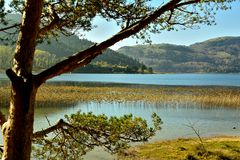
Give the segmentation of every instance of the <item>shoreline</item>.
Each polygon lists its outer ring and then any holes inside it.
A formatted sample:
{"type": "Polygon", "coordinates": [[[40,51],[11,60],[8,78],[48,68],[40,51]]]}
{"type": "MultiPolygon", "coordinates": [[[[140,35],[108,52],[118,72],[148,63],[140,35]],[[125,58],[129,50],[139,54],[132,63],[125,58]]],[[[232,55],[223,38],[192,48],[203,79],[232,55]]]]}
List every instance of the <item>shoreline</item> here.
{"type": "Polygon", "coordinates": [[[64,84],[68,86],[69,85],[79,86],[90,87],[105,87],[107,86],[112,87],[116,86],[117,87],[125,87],[123,86],[130,87],[141,87],[145,88],[162,87],[168,87],[172,88],[177,87],[184,87],[188,88],[192,87],[199,88],[229,88],[240,89],[240,86],[236,86],[226,85],[225,86],[221,85],[166,85],[158,84],[160,85],[152,84],[139,84],[127,83],[109,82],[87,82],[69,81],[48,81],[45,85],[47,84],[52,85],[60,85],[64,84]]]}
{"type": "MultiPolygon", "coordinates": [[[[199,140],[195,137],[188,137],[186,138],[177,138],[162,140],[157,140],[153,142],[142,143],[133,145],[129,148],[125,150],[119,152],[119,153],[112,155],[109,153],[100,148],[95,149],[83,156],[85,160],[99,159],[100,158],[103,160],[112,160],[116,159],[121,160],[149,160],[147,159],[156,160],[162,159],[165,160],[171,160],[173,159],[180,160],[184,159],[178,156],[180,155],[176,155],[176,157],[167,158],[167,154],[172,154],[165,148],[171,148],[175,147],[170,144],[174,142],[180,141],[180,143],[189,142],[195,143],[196,144],[196,148],[199,140]],[[165,152],[166,156],[164,157],[153,157],[153,152],[152,154],[151,150],[157,152],[155,153],[160,152],[164,154],[165,152]],[[148,149],[147,148],[144,154],[146,155],[141,155],[140,151],[141,152],[143,148],[147,147],[148,149]],[[150,146],[150,148],[149,145],[155,145],[154,147],[150,146]],[[160,148],[155,148],[158,147],[160,148]]],[[[220,136],[206,136],[200,138],[203,138],[203,143],[208,142],[220,142],[218,141],[224,142],[222,141],[229,143],[233,142],[237,142],[237,144],[240,140],[240,136],[233,136],[224,135],[220,136]]],[[[179,149],[179,150],[184,149],[181,146],[177,148],[179,149]]],[[[183,156],[186,156],[186,151],[183,156]]],[[[189,151],[189,154],[192,154],[191,151],[189,151]]],[[[239,144],[239,151],[240,149],[240,142],[239,144]]],[[[185,160],[187,160],[186,157],[185,160]]]]}
{"type": "MultiPolygon", "coordinates": [[[[42,85],[62,85],[71,86],[96,87],[108,87],[106,86],[112,87],[116,86],[117,87],[125,87],[123,86],[130,87],[139,87],[144,88],[163,87],[170,87],[168,88],[180,87],[191,88],[189,87],[202,88],[227,88],[240,89],[240,86],[228,85],[175,85],[151,84],[146,84],[128,83],[110,82],[97,82],[91,81],[93,82],[83,81],[63,81],[51,80],[46,82],[42,85]]],[[[5,84],[10,85],[10,80],[6,79],[0,79],[1,83],[0,82],[0,87],[2,87],[2,83],[3,83],[5,87],[7,85],[5,84]]]]}

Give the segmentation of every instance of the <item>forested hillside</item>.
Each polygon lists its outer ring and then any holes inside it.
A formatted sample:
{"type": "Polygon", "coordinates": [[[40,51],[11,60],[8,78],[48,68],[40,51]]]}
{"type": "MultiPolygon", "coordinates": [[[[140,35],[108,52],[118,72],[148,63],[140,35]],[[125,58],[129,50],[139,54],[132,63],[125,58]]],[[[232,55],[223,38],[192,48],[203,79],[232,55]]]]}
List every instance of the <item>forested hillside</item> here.
{"type": "MultiPolygon", "coordinates": [[[[142,72],[142,68],[146,70],[143,72],[150,72],[145,65],[140,63],[132,58],[126,56],[118,53],[112,50],[108,49],[105,53],[98,57],[94,60],[88,65],[82,68],[76,70],[75,72],[96,73],[137,73],[142,72]]],[[[74,35],[71,37],[65,37],[68,38],[67,43],[69,39],[74,39],[76,44],[76,46],[72,48],[73,44],[72,42],[69,46],[63,42],[66,41],[61,41],[61,38],[58,42],[54,41],[49,44],[45,43],[46,44],[40,44],[37,48],[35,57],[34,62],[34,71],[38,71],[51,66],[55,64],[59,61],[69,56],[75,52],[83,49],[90,45],[94,44],[86,40],[75,39],[74,35]],[[77,46],[80,46],[79,49],[77,49],[77,46]]],[[[12,62],[12,55],[14,51],[14,46],[7,46],[2,44],[0,47],[0,69],[3,70],[9,68],[12,62]]]]}
{"type": "MultiPolygon", "coordinates": [[[[55,54],[52,54],[46,51],[40,50],[36,50],[34,62],[34,68],[35,70],[39,70],[43,69],[47,67],[49,67],[54,64],[60,60],[60,58],[57,58],[55,54]]],[[[0,68],[1,70],[5,70],[5,69],[9,68],[12,63],[12,59],[14,50],[15,48],[12,46],[8,46],[0,45],[0,68]]]]}
{"type": "MultiPolygon", "coordinates": [[[[43,41],[37,45],[36,57],[34,63],[34,70],[38,71],[53,65],[62,59],[72,55],[74,53],[85,49],[94,44],[94,43],[89,41],[85,39],[80,39],[75,35],[67,36],[61,35],[57,38],[51,38],[47,41],[43,41]]],[[[104,53],[96,58],[88,65],[82,68],[76,70],[75,72],[102,73],[138,73],[147,72],[147,73],[151,72],[151,68],[149,69],[143,64],[130,57],[118,53],[108,48],[104,53]]],[[[0,41],[0,69],[3,70],[10,67],[11,63],[11,58],[14,51],[14,47],[15,46],[11,45],[16,43],[11,43],[11,39],[16,39],[16,35],[13,34],[12,37],[7,38],[7,41],[0,41]]],[[[10,23],[14,24],[19,21],[19,15],[8,15],[8,18],[11,20],[10,23]]],[[[0,37],[4,37],[3,33],[1,32],[2,35],[0,37]]],[[[13,30],[10,32],[14,32],[13,30]]]]}
{"type": "MultiPolygon", "coordinates": [[[[142,72],[142,68],[146,68],[147,69],[143,72],[148,72],[147,68],[144,64],[140,63],[134,59],[114,51],[110,49],[107,49],[104,53],[93,60],[90,65],[88,65],[85,67],[76,70],[75,72],[85,72],[106,73],[113,73],[117,72],[128,73],[135,73],[142,72]]],[[[57,59],[66,57],[70,56],[74,53],[85,49],[92,45],[94,45],[94,43],[89,41],[85,39],[79,39],[77,36],[73,35],[68,37],[61,35],[57,40],[53,39],[52,39],[48,42],[41,43],[36,47],[39,49],[56,55],[57,59]]]]}
{"type": "MultiPolygon", "coordinates": [[[[122,47],[116,52],[110,49],[108,49],[101,55],[96,58],[88,65],[82,68],[76,70],[76,72],[114,73],[138,73],[140,72],[151,73],[152,69],[157,72],[175,72],[173,73],[186,72],[240,72],[240,48],[240,37],[221,37],[190,45],[189,46],[166,44],[139,45],[122,47]]],[[[60,60],[69,56],[78,51],[83,50],[94,44],[94,43],[84,39],[80,39],[74,35],[68,37],[61,34],[57,39],[53,38],[47,41],[38,44],[36,58],[34,64],[35,70],[41,70],[54,64],[60,60]]],[[[9,55],[13,53],[14,46],[4,46],[8,42],[0,41],[0,69],[5,69],[9,67],[11,63],[11,60],[9,55]]],[[[11,19],[11,23],[18,23],[19,15],[9,15],[9,19],[11,19]]],[[[9,37],[9,40],[17,38],[9,37]]]]}
{"type": "Polygon", "coordinates": [[[211,39],[203,42],[194,44],[189,46],[185,46],[168,44],[161,44],[143,45],[129,46],[123,47],[118,50],[119,53],[130,56],[134,58],[138,58],[138,60],[151,67],[156,71],[161,72],[224,72],[240,72],[240,37],[221,37],[219,38],[211,39]]]}

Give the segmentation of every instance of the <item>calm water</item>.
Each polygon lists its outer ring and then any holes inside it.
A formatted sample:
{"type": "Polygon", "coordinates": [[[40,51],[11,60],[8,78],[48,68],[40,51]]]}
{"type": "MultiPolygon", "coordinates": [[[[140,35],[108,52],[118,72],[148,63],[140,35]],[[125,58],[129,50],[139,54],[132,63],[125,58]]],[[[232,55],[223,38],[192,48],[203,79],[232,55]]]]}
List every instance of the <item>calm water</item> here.
{"type": "MultiPolygon", "coordinates": [[[[207,85],[228,86],[240,86],[240,73],[236,73],[238,74],[64,74],[60,76],[56,77],[49,81],[59,81],[90,82],[119,83],[140,84],[144,84],[165,85],[182,85],[186,86],[193,85],[207,85]]],[[[0,80],[3,80],[8,78],[3,74],[0,74],[0,80]]]]}
{"type": "Polygon", "coordinates": [[[165,85],[181,85],[185,86],[194,85],[206,85],[227,86],[240,86],[240,75],[239,73],[237,74],[65,74],[55,78],[51,81],[67,81],[88,82],[104,82],[119,83],[140,84],[144,84],[165,85]]]}
{"type": "MultiPolygon", "coordinates": [[[[152,112],[156,112],[162,119],[164,123],[161,131],[151,140],[153,141],[161,139],[171,139],[179,137],[194,137],[196,136],[192,130],[186,125],[194,125],[195,128],[200,130],[200,136],[227,135],[239,135],[240,131],[240,109],[233,109],[215,106],[215,107],[208,108],[192,104],[166,103],[159,104],[138,102],[133,103],[98,103],[91,102],[87,103],[80,103],[76,105],[64,107],[54,106],[47,108],[36,108],[35,121],[35,131],[49,126],[45,117],[49,119],[52,125],[66,114],[70,114],[80,110],[83,112],[92,112],[96,114],[105,114],[109,116],[119,116],[132,113],[135,116],[140,116],[146,119],[151,125],[151,120],[150,120],[152,112]],[[236,126],[236,130],[232,128],[236,126]]],[[[142,74],[66,74],[55,78],[51,81],[88,82],[120,83],[139,84],[172,85],[205,85],[234,86],[240,86],[240,74],[154,74],[152,75],[142,74]]],[[[113,157],[101,152],[102,154],[98,152],[94,152],[86,156],[86,159],[113,159],[113,157]]],[[[0,80],[7,80],[6,76],[0,74],[0,80]]],[[[9,82],[0,82],[0,85],[4,85],[9,82]]],[[[7,112],[6,109],[0,108],[2,112],[7,112]]]]}
{"type": "MultiPolygon", "coordinates": [[[[233,135],[239,135],[240,131],[240,109],[235,109],[223,108],[215,107],[207,108],[192,104],[180,104],[176,103],[168,104],[170,103],[155,104],[139,102],[131,103],[96,103],[90,102],[88,103],[80,103],[76,105],[71,107],[61,108],[37,108],[36,113],[35,125],[35,129],[38,130],[47,127],[47,121],[45,116],[53,123],[62,118],[64,114],[69,114],[74,113],[77,111],[88,112],[92,112],[96,114],[105,114],[108,116],[119,116],[132,113],[135,116],[140,116],[148,120],[149,124],[151,124],[151,116],[152,112],[156,112],[162,119],[164,123],[162,126],[162,130],[157,133],[157,135],[150,141],[154,141],[162,139],[171,139],[179,137],[196,137],[192,129],[186,126],[188,125],[192,125],[199,130],[201,136],[233,135]],[[233,129],[234,126],[237,129],[233,129]]],[[[91,152],[84,157],[88,160],[94,159],[111,160],[115,157],[101,150],[99,151],[95,151],[91,152]]]]}
{"type": "MultiPolygon", "coordinates": [[[[151,116],[152,112],[156,112],[161,118],[164,124],[162,126],[162,130],[157,133],[157,135],[150,141],[154,141],[162,139],[171,139],[179,137],[196,137],[192,129],[191,129],[186,125],[192,125],[199,130],[201,136],[233,135],[239,135],[240,131],[240,109],[233,109],[221,107],[208,107],[208,108],[194,104],[168,103],[163,103],[159,104],[140,102],[116,103],[98,103],[90,102],[86,103],[79,103],[73,106],[57,107],[58,106],[48,107],[36,108],[35,121],[35,125],[34,123],[35,130],[40,130],[49,126],[46,118],[53,124],[56,122],[66,114],[70,114],[75,113],[78,111],[87,112],[92,112],[96,114],[105,114],[108,116],[119,116],[132,113],[135,116],[140,116],[148,120],[148,121],[151,126],[151,116]],[[233,129],[234,126],[237,129],[233,129]]],[[[94,151],[87,155],[84,159],[95,159],[110,160],[115,158],[107,153],[102,151],[94,151]]],[[[2,109],[0,110],[6,113],[6,109],[2,109]]]]}
{"type": "MultiPolygon", "coordinates": [[[[232,135],[240,135],[240,109],[232,109],[221,107],[215,107],[207,108],[199,106],[195,104],[164,103],[159,104],[147,103],[142,102],[120,103],[98,103],[91,102],[87,103],[78,103],[77,105],[69,107],[65,107],[37,108],[35,118],[35,131],[49,126],[45,117],[47,117],[53,125],[56,122],[66,114],[70,114],[75,113],[78,111],[85,112],[92,112],[95,114],[104,114],[108,116],[120,116],[131,113],[135,116],[140,116],[148,120],[148,121],[151,126],[151,115],[154,111],[160,116],[163,122],[162,130],[158,132],[156,136],[150,141],[154,141],[164,139],[172,139],[182,137],[196,137],[192,129],[191,129],[186,125],[192,125],[200,131],[200,135],[204,137],[205,136],[232,135]],[[234,126],[237,129],[233,129],[234,126]]],[[[94,150],[86,155],[85,158],[87,160],[96,159],[109,160],[113,160],[115,157],[101,150],[99,151],[94,150]]]]}
{"type": "Polygon", "coordinates": [[[194,124],[195,127],[200,130],[201,136],[220,135],[239,135],[240,131],[240,109],[233,109],[221,107],[208,107],[208,108],[194,104],[168,103],[157,104],[141,102],[107,103],[98,103],[90,102],[88,103],[80,103],[74,106],[70,107],[65,107],[57,108],[59,107],[45,108],[37,108],[36,110],[35,129],[41,129],[47,126],[47,121],[45,115],[53,123],[62,118],[64,114],[69,114],[74,113],[78,111],[85,112],[92,112],[95,114],[104,114],[108,116],[120,116],[131,113],[135,116],[139,116],[145,118],[151,125],[151,115],[154,111],[161,117],[164,123],[162,126],[162,129],[154,139],[170,139],[174,138],[181,137],[195,136],[192,130],[188,127],[186,125],[194,124]],[[238,129],[231,129],[235,127],[238,129]]]}

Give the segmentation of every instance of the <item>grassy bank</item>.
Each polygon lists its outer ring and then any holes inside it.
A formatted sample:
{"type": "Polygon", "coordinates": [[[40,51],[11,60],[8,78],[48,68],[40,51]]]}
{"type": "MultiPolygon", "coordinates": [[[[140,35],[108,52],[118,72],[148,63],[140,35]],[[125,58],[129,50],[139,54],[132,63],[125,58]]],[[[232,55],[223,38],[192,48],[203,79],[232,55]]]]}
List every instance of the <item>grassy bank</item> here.
{"type": "MultiPolygon", "coordinates": [[[[120,86],[93,86],[95,87],[87,86],[65,85],[44,84],[39,90],[37,97],[37,104],[42,106],[47,105],[57,105],[61,104],[70,105],[79,102],[95,101],[96,102],[133,102],[140,101],[152,103],[160,103],[164,102],[177,103],[195,103],[203,106],[228,107],[240,107],[240,88],[226,87],[182,87],[174,86],[176,87],[164,86],[144,86],[134,85],[128,86],[124,85],[120,86]]],[[[0,97],[2,106],[6,106],[8,102],[10,91],[9,87],[0,87],[0,97]]]]}
{"type": "Polygon", "coordinates": [[[164,141],[154,142],[156,143],[146,144],[142,145],[128,149],[119,154],[119,159],[122,160],[240,160],[240,137],[217,137],[215,138],[204,138],[202,143],[200,143],[199,139],[180,139],[164,141]]]}

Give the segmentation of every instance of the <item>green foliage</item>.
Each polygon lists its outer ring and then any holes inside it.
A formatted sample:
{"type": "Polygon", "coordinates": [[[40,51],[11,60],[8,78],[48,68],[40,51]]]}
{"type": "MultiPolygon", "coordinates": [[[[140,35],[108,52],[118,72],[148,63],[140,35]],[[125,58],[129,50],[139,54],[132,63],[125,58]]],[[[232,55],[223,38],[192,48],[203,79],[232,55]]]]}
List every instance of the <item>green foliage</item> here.
{"type": "MultiPolygon", "coordinates": [[[[159,7],[167,3],[167,2],[163,0],[153,6],[153,0],[139,0],[135,1],[117,0],[103,0],[99,1],[95,0],[81,1],[75,0],[67,1],[49,0],[44,2],[43,12],[41,22],[41,29],[39,39],[39,41],[50,38],[53,36],[57,36],[60,34],[71,35],[70,30],[75,33],[82,35],[82,31],[89,31],[96,26],[93,25],[93,18],[100,17],[109,21],[115,21],[117,25],[121,26],[121,28],[128,28],[145,17],[159,7]]],[[[181,0],[174,9],[166,11],[147,27],[139,32],[134,37],[145,40],[147,42],[151,42],[150,37],[150,33],[160,33],[164,30],[170,31],[175,30],[179,30],[189,28],[196,28],[200,24],[210,25],[215,24],[215,15],[218,10],[226,10],[231,8],[231,3],[236,0],[213,0],[207,1],[203,0],[192,4],[184,5],[185,1],[181,0]]],[[[0,15],[0,19],[5,19],[5,13],[21,14],[24,9],[24,0],[10,0],[10,9],[4,9],[4,0],[1,0],[0,7],[1,14],[0,15]]],[[[4,26],[8,26],[7,22],[4,26]]]]}
{"type": "Polygon", "coordinates": [[[4,20],[5,14],[5,10],[4,6],[5,2],[4,0],[0,0],[0,21],[1,23],[5,23],[5,18],[4,20]]]}
{"type": "Polygon", "coordinates": [[[139,117],[134,117],[131,115],[125,115],[121,117],[111,117],[109,118],[103,114],[101,115],[95,115],[91,113],[82,113],[78,112],[69,116],[65,116],[67,123],[61,121],[65,124],[60,127],[48,136],[44,135],[41,137],[34,140],[35,145],[34,150],[33,157],[40,159],[77,159],[91,150],[98,146],[104,147],[108,151],[112,153],[116,153],[121,149],[127,148],[129,142],[143,142],[148,140],[154,135],[157,130],[161,129],[160,126],[162,123],[161,119],[154,113],[152,117],[154,126],[153,128],[149,128],[147,124],[146,120],[139,117]]]}
{"type": "Polygon", "coordinates": [[[240,54],[240,37],[221,37],[194,44],[189,46],[185,46],[168,44],[154,44],[150,46],[146,45],[140,45],[129,47],[123,47],[118,50],[120,53],[131,56],[133,58],[139,58],[139,61],[141,61],[155,70],[161,72],[240,72],[240,66],[238,62],[240,54]]]}
{"type": "MultiPolygon", "coordinates": [[[[114,20],[119,25],[123,28],[135,22],[140,19],[148,13],[152,9],[148,5],[149,0],[142,0],[133,2],[124,0],[118,0],[98,1],[94,0],[82,1],[73,0],[69,1],[47,0],[49,1],[44,1],[44,5],[42,17],[41,22],[41,26],[43,29],[39,40],[41,41],[47,39],[53,35],[56,36],[62,33],[67,35],[71,35],[70,30],[76,33],[77,32],[81,34],[78,30],[85,31],[89,31],[96,26],[93,25],[93,19],[96,17],[101,17],[107,20],[114,20]],[[51,24],[51,29],[45,29],[49,27],[49,24],[51,24]]],[[[8,13],[14,13],[21,14],[24,9],[24,0],[10,0],[10,9],[7,10],[8,13]]],[[[0,4],[0,9],[2,9],[3,7],[2,0],[0,4]]]]}
{"type": "MultiPolygon", "coordinates": [[[[97,63],[89,64],[85,66],[80,68],[73,71],[75,73],[141,73],[138,67],[136,66],[130,67],[127,65],[128,66],[114,65],[109,64],[101,65],[97,60],[97,63]]],[[[146,73],[151,73],[149,72],[143,72],[146,73]]]]}
{"type": "MultiPolygon", "coordinates": [[[[236,0],[212,0],[208,1],[204,0],[201,0],[200,3],[189,4],[189,5],[177,7],[173,9],[166,12],[159,17],[150,25],[146,28],[141,31],[133,37],[144,40],[144,42],[149,43],[151,43],[151,39],[150,37],[151,33],[158,34],[164,31],[171,31],[175,30],[176,31],[188,29],[188,28],[193,29],[199,28],[199,24],[210,25],[216,25],[215,18],[215,16],[218,10],[226,10],[231,9],[231,2],[233,2],[236,0]]],[[[151,8],[152,10],[168,2],[164,1],[159,1],[159,5],[156,6],[151,8]]],[[[178,3],[185,3],[185,1],[181,1],[178,3]]],[[[150,4],[151,6],[151,1],[150,4]]]]}

